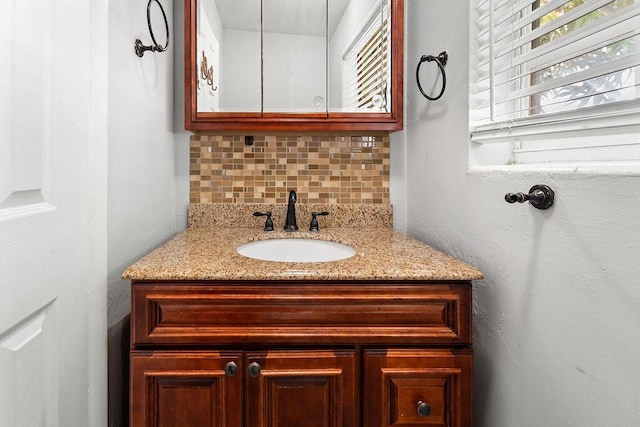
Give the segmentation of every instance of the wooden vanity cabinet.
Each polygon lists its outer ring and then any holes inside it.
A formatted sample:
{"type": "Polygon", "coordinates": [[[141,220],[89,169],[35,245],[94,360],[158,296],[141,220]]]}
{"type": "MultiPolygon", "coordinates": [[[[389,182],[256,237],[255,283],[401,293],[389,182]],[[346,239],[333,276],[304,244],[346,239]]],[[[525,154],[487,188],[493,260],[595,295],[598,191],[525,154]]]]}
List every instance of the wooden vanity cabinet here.
{"type": "Polygon", "coordinates": [[[138,427],[158,426],[303,427],[472,426],[473,364],[471,345],[471,286],[470,282],[248,282],[160,282],[132,281],[131,425],[138,427]]]}

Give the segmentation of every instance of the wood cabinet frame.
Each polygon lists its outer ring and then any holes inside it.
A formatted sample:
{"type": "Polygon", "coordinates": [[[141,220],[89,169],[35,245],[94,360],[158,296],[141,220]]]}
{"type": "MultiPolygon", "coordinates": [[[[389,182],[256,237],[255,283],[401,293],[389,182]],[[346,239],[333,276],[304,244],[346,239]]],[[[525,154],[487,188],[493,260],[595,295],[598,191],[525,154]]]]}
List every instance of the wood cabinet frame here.
{"type": "Polygon", "coordinates": [[[163,422],[192,427],[195,419],[227,427],[277,426],[313,416],[313,427],[376,427],[423,426],[471,427],[473,423],[473,356],[471,346],[471,281],[133,281],[132,285],[131,358],[131,423],[137,427],[155,427],[163,422]],[[429,415],[419,414],[418,407],[423,400],[429,405],[429,415]],[[230,362],[236,365],[231,373],[226,370],[230,362]],[[172,398],[185,407],[171,406],[172,398]],[[315,402],[315,406],[305,411],[308,402],[315,402]],[[257,373],[250,370],[253,363],[258,365],[257,373]]]}
{"type": "Polygon", "coordinates": [[[404,47],[404,0],[391,0],[391,44],[392,48],[391,61],[391,113],[339,113],[335,112],[323,113],[270,113],[198,112],[196,95],[197,77],[197,31],[196,26],[197,0],[184,0],[185,14],[184,40],[185,50],[184,66],[185,80],[184,90],[185,106],[185,129],[195,131],[391,131],[403,129],[404,47]]]}

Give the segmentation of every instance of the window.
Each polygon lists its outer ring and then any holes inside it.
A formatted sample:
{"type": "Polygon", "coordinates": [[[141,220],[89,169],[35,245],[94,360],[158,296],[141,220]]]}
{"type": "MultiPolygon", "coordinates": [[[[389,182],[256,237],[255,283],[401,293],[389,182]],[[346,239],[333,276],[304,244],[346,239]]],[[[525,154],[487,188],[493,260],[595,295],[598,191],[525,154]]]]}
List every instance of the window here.
{"type": "Polygon", "coordinates": [[[343,56],[343,105],[346,111],[371,111],[388,112],[388,93],[391,75],[390,68],[390,40],[389,36],[390,26],[388,8],[386,1],[382,10],[378,7],[376,12],[347,51],[343,56]]]}
{"type": "Polygon", "coordinates": [[[518,158],[533,161],[543,161],[554,157],[539,153],[553,150],[561,154],[559,160],[581,160],[593,158],[590,153],[598,153],[594,159],[640,159],[640,0],[476,0],[476,21],[472,23],[471,52],[476,52],[471,63],[470,107],[471,139],[476,143],[509,142],[511,152],[508,162],[518,162],[518,158]],[[579,149],[589,150],[577,155],[579,149]],[[524,154],[538,151],[537,155],[524,154]]]}

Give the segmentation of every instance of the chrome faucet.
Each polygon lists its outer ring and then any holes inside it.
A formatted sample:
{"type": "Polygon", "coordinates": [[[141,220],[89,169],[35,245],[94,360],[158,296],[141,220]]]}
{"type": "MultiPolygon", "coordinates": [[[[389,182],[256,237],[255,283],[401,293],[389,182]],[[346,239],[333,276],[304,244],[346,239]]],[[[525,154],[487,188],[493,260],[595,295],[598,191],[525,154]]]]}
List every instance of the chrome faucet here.
{"type": "Polygon", "coordinates": [[[296,231],[299,229],[297,225],[295,209],[295,204],[297,200],[297,196],[295,191],[291,190],[289,193],[287,212],[285,225],[284,228],[285,231],[296,231]]]}

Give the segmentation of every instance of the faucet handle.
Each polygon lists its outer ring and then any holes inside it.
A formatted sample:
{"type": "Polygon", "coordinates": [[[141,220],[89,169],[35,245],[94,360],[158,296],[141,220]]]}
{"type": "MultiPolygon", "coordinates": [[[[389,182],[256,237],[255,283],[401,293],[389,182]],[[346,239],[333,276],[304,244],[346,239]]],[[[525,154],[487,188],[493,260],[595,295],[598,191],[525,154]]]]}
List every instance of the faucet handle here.
{"type": "Polygon", "coordinates": [[[317,216],[324,216],[329,215],[329,212],[324,211],[319,213],[313,212],[311,213],[312,217],[312,219],[310,225],[309,231],[319,231],[319,224],[317,218],[317,216]]]}
{"type": "Polygon", "coordinates": [[[272,212],[268,212],[264,213],[260,212],[254,212],[253,215],[257,217],[266,216],[267,218],[265,222],[264,229],[264,231],[272,231],[274,230],[274,226],[271,216],[272,218],[272,212]]]}

